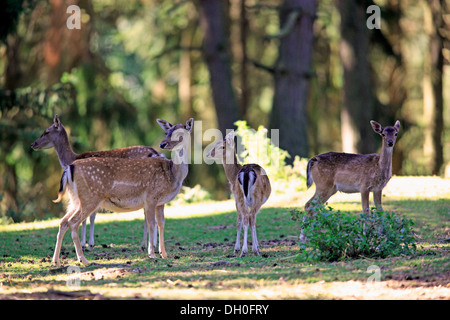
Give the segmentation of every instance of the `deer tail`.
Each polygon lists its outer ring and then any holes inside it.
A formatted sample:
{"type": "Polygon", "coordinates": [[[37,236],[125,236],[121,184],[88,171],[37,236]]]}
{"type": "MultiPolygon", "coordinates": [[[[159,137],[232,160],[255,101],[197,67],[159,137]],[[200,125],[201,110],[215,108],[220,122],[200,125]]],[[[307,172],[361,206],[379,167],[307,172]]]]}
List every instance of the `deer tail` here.
{"type": "Polygon", "coordinates": [[[307,166],[307,188],[309,189],[312,185],[314,181],[313,180],[311,173],[311,169],[313,162],[314,162],[318,161],[314,158],[313,158],[309,160],[307,166]]]}
{"type": "Polygon", "coordinates": [[[253,205],[254,200],[253,193],[257,176],[255,172],[252,170],[243,170],[239,172],[238,177],[239,183],[244,195],[244,199],[247,206],[250,207],[253,205]]]}
{"type": "Polygon", "coordinates": [[[54,200],[51,200],[55,203],[59,203],[62,199],[66,191],[66,187],[70,177],[74,177],[73,176],[74,165],[70,165],[64,170],[60,181],[60,187],[58,193],[58,198],[54,200]]]}

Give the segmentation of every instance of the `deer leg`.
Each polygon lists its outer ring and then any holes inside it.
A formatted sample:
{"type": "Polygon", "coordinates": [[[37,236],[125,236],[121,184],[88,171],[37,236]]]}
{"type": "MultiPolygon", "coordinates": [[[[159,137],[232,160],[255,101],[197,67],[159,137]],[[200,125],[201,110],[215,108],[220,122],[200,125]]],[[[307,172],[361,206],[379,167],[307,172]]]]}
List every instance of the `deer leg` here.
{"type": "Polygon", "coordinates": [[[335,186],[334,185],[330,188],[325,188],[321,190],[316,183],[316,191],[312,198],[306,203],[305,207],[305,211],[310,215],[314,214],[313,213],[312,209],[310,207],[313,202],[322,204],[326,203],[329,198],[337,192],[337,190],[335,186]]]}
{"type": "Polygon", "coordinates": [[[363,212],[368,212],[370,211],[369,206],[369,196],[370,192],[366,190],[362,190],[361,193],[361,199],[363,212]]]}
{"type": "Polygon", "coordinates": [[[88,261],[85,257],[81,246],[78,234],[78,228],[82,221],[95,212],[98,207],[87,206],[76,212],[68,219],[68,224],[71,230],[72,239],[74,244],[77,256],[78,261],[85,265],[89,265],[88,261]]]}
{"type": "Polygon", "coordinates": [[[81,246],[84,248],[86,244],[86,220],[84,220],[82,224],[81,233],[81,246]]]}
{"type": "Polygon", "coordinates": [[[80,222],[77,220],[80,220],[80,211],[79,211],[72,216],[76,219],[71,218],[69,222],[69,226],[71,230],[71,234],[72,238],[75,248],[78,261],[85,265],[89,265],[88,261],[84,256],[80,242],[78,234],[78,229],[80,222]]]}
{"type": "Polygon", "coordinates": [[[245,205],[244,205],[243,201],[240,201],[236,200],[237,217],[237,221],[236,225],[237,233],[235,246],[234,250],[235,254],[241,250],[240,240],[241,232],[243,225],[245,205]]]}
{"type": "MultiPolygon", "coordinates": [[[[157,228],[154,234],[153,241],[153,242],[155,249],[156,254],[159,251],[156,251],[157,246],[158,242],[158,228],[157,228]]],[[[155,221],[156,225],[158,223],[157,216],[155,216],[155,221]]],[[[158,215],[158,211],[156,211],[156,215],[158,215]]],[[[163,217],[163,224],[164,222],[164,215],[163,217]]],[[[161,214],[164,214],[164,210],[163,213],[161,214]]]]}
{"type": "MultiPolygon", "coordinates": [[[[90,217],[90,232],[89,243],[89,247],[88,245],[89,250],[93,248],[95,245],[94,233],[95,228],[95,224],[96,212],[94,212],[90,217]]],[[[84,222],[85,223],[86,219],[84,222]]]]}
{"type": "Polygon", "coordinates": [[[248,214],[246,214],[243,220],[243,225],[244,233],[243,244],[240,256],[241,257],[246,255],[248,251],[247,239],[248,233],[249,222],[250,218],[248,214]]]}
{"type": "Polygon", "coordinates": [[[68,219],[73,212],[70,212],[65,215],[60,222],[59,226],[59,230],[57,235],[57,239],[56,243],[53,257],[52,261],[53,265],[57,266],[58,267],[60,266],[60,262],[59,258],[62,242],[65,234],[68,229],[68,219]]]}
{"type": "Polygon", "coordinates": [[[59,230],[57,235],[57,239],[56,243],[53,257],[52,261],[53,265],[60,267],[60,262],[59,257],[63,239],[65,234],[68,229],[68,219],[78,210],[77,206],[72,203],[69,207],[67,212],[61,220],[59,226],[59,230]]]}
{"type": "Polygon", "coordinates": [[[256,217],[260,209],[261,205],[257,205],[250,209],[250,223],[252,235],[252,249],[255,254],[259,255],[259,244],[257,239],[256,224],[256,217]]]}
{"type": "MultiPolygon", "coordinates": [[[[144,216],[143,238],[140,246],[143,251],[148,248],[148,241],[150,241],[150,239],[148,239],[148,227],[146,221],[144,216]]],[[[157,238],[157,233],[155,232],[153,240],[153,244],[156,250],[157,243],[158,237],[157,238]]],[[[155,220],[156,222],[156,218],[155,216],[155,220]]]]}
{"type": "Polygon", "coordinates": [[[382,191],[374,191],[373,193],[373,197],[376,208],[378,212],[379,212],[383,211],[382,204],[382,191]]]}
{"type": "Polygon", "coordinates": [[[149,233],[148,248],[148,254],[150,258],[156,258],[154,243],[153,244],[154,235],[156,231],[156,222],[155,213],[156,207],[153,203],[149,203],[147,200],[144,211],[147,225],[149,233]]]}
{"type": "Polygon", "coordinates": [[[243,219],[242,215],[238,214],[237,217],[237,224],[236,229],[237,227],[237,233],[235,246],[234,250],[235,252],[239,252],[241,248],[240,242],[240,238],[241,232],[243,225],[243,219]]]}
{"type": "MultiPolygon", "coordinates": [[[[304,231],[302,228],[299,236],[299,241],[304,244],[305,242],[306,244],[306,237],[304,233],[304,231]]],[[[303,223],[305,221],[306,217],[307,216],[303,216],[302,221],[303,219],[303,223]]]]}
{"type": "Polygon", "coordinates": [[[148,237],[148,227],[144,216],[144,223],[143,234],[143,238],[141,244],[141,248],[144,252],[147,247],[148,237]]]}
{"type": "MultiPolygon", "coordinates": [[[[319,189],[319,188],[316,183],[316,191],[312,198],[306,203],[305,207],[305,211],[306,211],[308,215],[312,216],[314,212],[313,211],[310,207],[313,202],[323,204],[333,195],[337,192],[337,188],[333,185],[333,187],[322,190],[319,189]]],[[[299,240],[302,244],[306,242],[306,237],[305,237],[303,229],[302,228],[299,236],[299,240]]],[[[304,215],[303,220],[307,219],[304,215]]]]}
{"type": "Polygon", "coordinates": [[[256,214],[251,216],[251,223],[252,241],[252,249],[254,253],[258,255],[260,254],[259,249],[259,244],[257,239],[256,224],[256,214]]]}
{"type": "MultiPolygon", "coordinates": [[[[164,210],[164,205],[161,205],[156,208],[156,217],[158,225],[159,231],[159,251],[161,254],[162,258],[166,259],[167,258],[167,254],[165,249],[164,238],[164,229],[165,225],[164,210]]],[[[156,237],[154,239],[154,245],[156,248],[156,237]]],[[[155,236],[156,236],[156,232],[155,231],[155,236]]]]}

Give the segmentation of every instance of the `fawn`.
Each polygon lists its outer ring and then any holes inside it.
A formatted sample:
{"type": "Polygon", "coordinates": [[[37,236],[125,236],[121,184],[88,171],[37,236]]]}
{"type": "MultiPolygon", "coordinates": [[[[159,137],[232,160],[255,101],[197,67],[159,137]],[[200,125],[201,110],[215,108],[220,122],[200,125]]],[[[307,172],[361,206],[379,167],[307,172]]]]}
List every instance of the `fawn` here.
{"type": "MultiPolygon", "coordinates": [[[[155,238],[156,226],[156,219],[159,229],[159,251],[163,259],[167,257],[164,242],[164,205],[176,197],[188,172],[187,150],[189,145],[193,122],[192,117],[185,124],[172,125],[166,121],[158,119],[157,121],[166,133],[166,138],[161,142],[160,147],[167,150],[172,150],[172,160],[161,157],[155,157],[139,159],[103,158],[92,158],[76,160],[65,169],[62,176],[57,202],[61,200],[64,193],[69,191],[70,203],[66,215],[61,219],[53,259],[53,264],[60,265],[59,256],[62,242],[65,232],[70,228],[78,260],[85,265],[89,264],[83,253],[78,236],[78,228],[81,222],[93,213],[100,207],[121,212],[133,211],[143,208],[151,240],[155,238]]],[[[156,258],[154,242],[148,241],[148,255],[152,258],[156,258]]]]}
{"type": "MultiPolygon", "coordinates": [[[[56,114],[53,121],[53,124],[48,127],[38,139],[31,144],[31,147],[35,150],[47,149],[54,147],[56,151],[62,168],[64,169],[76,160],[94,157],[105,158],[103,157],[124,158],[144,158],[158,156],[162,156],[153,148],[145,146],[136,146],[119,149],[115,149],[107,151],[85,152],[86,153],[76,154],[71,147],[67,133],[57,114],[56,114]]],[[[95,246],[94,233],[96,213],[95,213],[90,216],[90,226],[89,249],[95,246]]],[[[81,246],[85,248],[86,240],[86,220],[84,220],[82,224],[81,239],[81,246]]],[[[144,220],[144,233],[141,245],[142,248],[146,247],[148,230],[144,220]]]]}
{"type": "Polygon", "coordinates": [[[240,165],[237,160],[235,150],[234,135],[234,131],[231,131],[224,140],[217,143],[206,156],[211,159],[222,160],[223,167],[236,203],[237,213],[237,236],[234,251],[238,253],[241,249],[241,257],[248,252],[247,239],[249,225],[251,226],[252,242],[252,249],[254,253],[259,255],[259,246],[256,231],[256,217],[262,205],[266,202],[270,195],[271,191],[270,181],[263,168],[256,164],[252,164],[240,165]],[[240,235],[242,227],[244,228],[244,237],[242,251],[240,244],[240,235]]]}
{"type": "Polygon", "coordinates": [[[317,202],[324,203],[333,195],[338,191],[346,193],[361,193],[362,208],[364,212],[369,212],[369,195],[372,191],[375,205],[377,210],[382,211],[382,191],[392,176],[392,158],[393,148],[395,144],[400,127],[400,122],[397,120],[394,126],[383,127],[375,121],[370,121],[373,130],[382,137],[382,149],[380,154],[354,154],[330,152],[316,156],[310,159],[307,166],[307,187],[309,188],[313,182],[316,184],[316,190],[314,196],[305,204],[305,209],[309,214],[313,213],[310,207],[313,201],[317,202]]]}

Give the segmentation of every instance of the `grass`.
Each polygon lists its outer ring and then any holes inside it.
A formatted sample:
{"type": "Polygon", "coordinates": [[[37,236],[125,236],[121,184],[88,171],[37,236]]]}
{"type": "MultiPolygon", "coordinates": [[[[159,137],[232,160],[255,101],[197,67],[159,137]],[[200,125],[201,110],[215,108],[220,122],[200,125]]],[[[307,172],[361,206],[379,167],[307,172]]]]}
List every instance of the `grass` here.
{"type": "MultiPolygon", "coordinates": [[[[297,241],[299,232],[297,223],[291,220],[289,209],[294,205],[304,204],[297,197],[310,197],[308,193],[291,199],[273,202],[261,210],[257,221],[261,255],[256,257],[251,253],[241,259],[233,253],[236,234],[236,215],[231,201],[220,203],[213,202],[202,205],[176,206],[167,210],[165,239],[168,258],[150,260],[140,248],[143,226],[142,213],[120,214],[98,214],[96,222],[96,245],[93,250],[86,253],[86,259],[97,264],[85,267],[77,262],[69,231],[65,237],[61,254],[63,266],[73,265],[79,268],[80,287],[68,286],[69,275],[66,268],[55,269],[50,263],[56,239],[58,220],[54,219],[46,221],[0,226],[0,298],[54,299],[71,298],[100,298],[211,299],[397,299],[448,299],[450,295],[450,244],[438,241],[450,237],[450,198],[437,196],[417,198],[389,196],[385,201],[385,209],[398,212],[413,219],[418,242],[418,249],[416,255],[373,259],[364,258],[337,262],[298,263],[294,258],[299,249],[297,241]],[[367,283],[370,274],[366,270],[371,266],[377,266],[380,271],[380,282],[367,283]]],[[[341,199],[337,196],[332,205],[336,209],[359,212],[360,204],[358,199],[341,199]]]]}

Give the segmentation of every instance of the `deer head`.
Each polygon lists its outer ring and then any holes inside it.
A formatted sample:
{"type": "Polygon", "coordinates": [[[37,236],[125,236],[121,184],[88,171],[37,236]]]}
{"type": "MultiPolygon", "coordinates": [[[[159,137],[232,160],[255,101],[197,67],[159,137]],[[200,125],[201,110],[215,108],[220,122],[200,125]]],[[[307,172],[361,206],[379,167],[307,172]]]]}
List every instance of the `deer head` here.
{"type": "Polygon", "coordinates": [[[393,148],[395,144],[400,127],[400,122],[397,120],[394,126],[388,126],[384,128],[377,122],[372,120],[370,122],[372,126],[373,130],[381,136],[383,140],[383,144],[389,148],[393,148]]]}
{"type": "Polygon", "coordinates": [[[235,156],[235,145],[234,138],[235,134],[233,130],[227,134],[223,140],[216,143],[206,156],[208,158],[216,160],[223,161],[227,164],[233,164],[235,156]]]}
{"type": "Polygon", "coordinates": [[[167,121],[159,119],[157,119],[157,122],[166,133],[166,137],[160,144],[160,148],[167,150],[173,150],[182,143],[185,137],[189,136],[185,134],[189,134],[192,132],[193,122],[193,118],[186,121],[186,125],[181,124],[173,125],[167,121]]]}
{"type": "Polygon", "coordinates": [[[190,136],[193,126],[193,118],[191,118],[186,121],[186,125],[181,124],[173,125],[167,121],[159,119],[156,119],[158,123],[165,132],[166,133],[166,137],[160,144],[161,149],[172,151],[172,159],[176,164],[187,163],[187,153],[183,151],[189,149],[190,136]]]}
{"type": "Polygon", "coordinates": [[[48,127],[38,139],[31,144],[31,146],[34,150],[47,149],[55,146],[55,142],[59,140],[61,135],[64,130],[64,128],[60,121],[60,120],[57,114],[56,114],[54,118],[54,121],[52,125],[48,127]]]}

